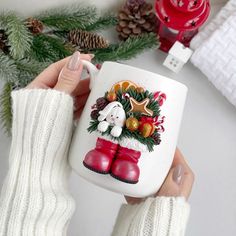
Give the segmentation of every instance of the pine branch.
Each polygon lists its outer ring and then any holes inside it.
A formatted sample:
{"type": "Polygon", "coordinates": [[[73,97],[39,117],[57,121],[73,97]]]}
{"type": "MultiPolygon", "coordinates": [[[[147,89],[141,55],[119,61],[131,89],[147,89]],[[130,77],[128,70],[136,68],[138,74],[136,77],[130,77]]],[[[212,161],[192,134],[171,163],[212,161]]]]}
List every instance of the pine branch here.
{"type": "Polygon", "coordinates": [[[105,49],[98,49],[94,51],[95,55],[95,60],[99,62],[102,62],[108,60],[108,61],[127,60],[139,54],[145,50],[146,50],[159,47],[159,43],[156,34],[152,33],[148,33],[150,34],[144,34],[140,36],[128,38],[126,41],[122,42],[119,44],[111,45],[109,48],[105,49]]]}
{"type": "Polygon", "coordinates": [[[83,30],[90,31],[96,31],[104,29],[107,29],[108,27],[115,26],[117,23],[117,17],[113,15],[108,14],[103,16],[102,16],[97,19],[96,21],[91,24],[87,24],[89,25],[85,26],[85,29],[83,30]]]}
{"type": "Polygon", "coordinates": [[[63,6],[53,9],[46,11],[35,17],[38,19],[42,22],[47,26],[51,28],[53,28],[64,31],[68,31],[72,29],[85,29],[85,25],[91,24],[96,20],[97,16],[97,11],[95,7],[84,6],[84,7],[77,4],[73,4],[75,5],[63,6]]]}
{"type": "Polygon", "coordinates": [[[49,65],[49,63],[43,62],[39,62],[35,60],[27,58],[27,59],[18,60],[15,62],[19,72],[18,87],[21,88],[25,87],[27,85],[39,74],[49,65]]]}
{"type": "Polygon", "coordinates": [[[32,36],[28,30],[22,19],[17,16],[13,13],[11,12],[7,12],[9,13],[2,13],[0,16],[0,28],[5,30],[8,37],[8,41],[10,48],[10,55],[15,59],[19,59],[24,57],[27,52],[29,52],[31,46],[32,40],[32,36]]]}
{"type": "Polygon", "coordinates": [[[34,37],[33,42],[31,53],[30,53],[33,58],[41,62],[50,61],[52,62],[57,61],[61,59],[70,55],[71,55],[71,52],[67,49],[65,48],[64,43],[61,39],[42,34],[41,34],[34,37]]]}
{"type": "Polygon", "coordinates": [[[18,72],[17,67],[12,59],[11,59],[6,55],[4,53],[0,52],[0,79],[4,80],[6,82],[17,82],[18,80],[18,72]]]}
{"type": "Polygon", "coordinates": [[[87,131],[91,133],[97,130],[97,125],[98,127],[99,121],[97,120],[92,120],[90,123],[90,125],[87,130],[89,130],[87,131]]]}
{"type": "Polygon", "coordinates": [[[1,105],[0,114],[0,118],[2,125],[3,128],[6,133],[10,136],[11,132],[12,117],[11,102],[11,96],[12,86],[10,83],[6,83],[4,86],[2,93],[0,96],[0,107],[1,105]]]}

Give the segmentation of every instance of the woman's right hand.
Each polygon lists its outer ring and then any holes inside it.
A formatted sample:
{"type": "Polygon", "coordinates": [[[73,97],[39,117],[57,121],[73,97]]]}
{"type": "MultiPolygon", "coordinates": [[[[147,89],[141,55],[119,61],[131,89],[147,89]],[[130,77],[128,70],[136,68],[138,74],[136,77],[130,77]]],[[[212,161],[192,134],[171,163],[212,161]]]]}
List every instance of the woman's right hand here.
{"type": "Polygon", "coordinates": [[[29,89],[46,89],[50,88],[70,94],[74,99],[74,113],[75,119],[79,118],[82,112],[82,111],[90,92],[89,87],[90,80],[88,79],[90,78],[81,80],[81,74],[83,69],[83,65],[80,60],[85,60],[90,61],[95,56],[92,54],[80,54],[77,50],[73,55],[57,62],[53,63],[34,79],[26,88],[29,89]]]}

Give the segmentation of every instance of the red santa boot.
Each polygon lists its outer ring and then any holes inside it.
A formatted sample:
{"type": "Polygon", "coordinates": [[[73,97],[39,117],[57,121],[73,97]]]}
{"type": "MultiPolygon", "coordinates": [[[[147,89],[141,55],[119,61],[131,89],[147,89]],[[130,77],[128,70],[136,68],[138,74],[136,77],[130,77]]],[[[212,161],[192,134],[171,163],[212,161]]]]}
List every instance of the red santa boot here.
{"type": "Polygon", "coordinates": [[[129,183],[131,184],[135,184],[138,182],[139,178],[140,171],[138,165],[138,161],[141,155],[141,151],[137,151],[125,147],[119,146],[116,156],[111,168],[111,176],[123,182],[129,183]]]}
{"type": "Polygon", "coordinates": [[[112,162],[112,161],[116,153],[118,146],[118,144],[112,142],[101,138],[98,138],[97,140],[95,149],[92,150],[87,153],[85,157],[83,162],[84,166],[93,171],[103,174],[109,174],[112,162]]]}

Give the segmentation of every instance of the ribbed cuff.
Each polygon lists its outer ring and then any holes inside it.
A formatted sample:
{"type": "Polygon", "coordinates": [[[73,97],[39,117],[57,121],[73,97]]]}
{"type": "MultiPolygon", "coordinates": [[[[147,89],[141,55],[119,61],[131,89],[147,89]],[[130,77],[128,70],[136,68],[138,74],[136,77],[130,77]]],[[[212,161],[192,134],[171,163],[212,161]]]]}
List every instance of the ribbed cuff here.
{"type": "Polygon", "coordinates": [[[113,236],[141,236],[145,235],[152,236],[184,236],[187,222],[189,216],[190,208],[189,204],[181,197],[173,198],[175,197],[158,197],[156,198],[149,198],[141,204],[135,205],[130,205],[124,204],[121,208],[117,220],[116,224],[113,231],[113,236]]]}
{"type": "Polygon", "coordinates": [[[67,160],[67,154],[72,133],[73,115],[73,99],[68,95],[59,91],[51,90],[35,89],[31,90],[24,89],[12,92],[13,123],[12,130],[12,141],[9,160],[9,171],[3,186],[0,202],[0,235],[8,236],[27,235],[31,236],[36,235],[64,235],[66,230],[68,221],[73,212],[74,206],[74,202],[69,194],[67,187],[68,178],[70,170],[67,160]]]}

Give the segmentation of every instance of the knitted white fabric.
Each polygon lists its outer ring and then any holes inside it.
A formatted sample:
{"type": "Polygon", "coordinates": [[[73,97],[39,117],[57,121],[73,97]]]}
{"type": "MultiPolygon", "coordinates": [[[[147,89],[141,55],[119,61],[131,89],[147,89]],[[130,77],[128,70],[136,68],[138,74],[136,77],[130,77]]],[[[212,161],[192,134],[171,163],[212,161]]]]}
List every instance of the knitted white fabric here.
{"type": "MultiPolygon", "coordinates": [[[[191,59],[192,63],[202,71],[215,86],[216,88],[220,90],[225,97],[234,105],[236,106],[236,42],[236,14],[235,12],[236,8],[234,3],[235,10],[233,14],[232,14],[220,25],[216,29],[201,45],[196,49],[191,59]]],[[[225,10],[222,11],[225,12],[225,10]]]]}
{"type": "Polygon", "coordinates": [[[74,210],[74,202],[69,193],[67,187],[70,170],[67,160],[67,153],[72,132],[73,112],[73,100],[69,95],[53,90],[28,90],[24,89],[12,93],[13,105],[13,117],[12,140],[9,162],[9,171],[2,190],[0,202],[0,236],[55,236],[66,235],[68,222],[74,210]]]}
{"type": "Polygon", "coordinates": [[[236,11],[236,1],[234,0],[229,0],[226,4],[216,16],[214,19],[210,21],[210,23],[205,26],[203,30],[198,33],[193,39],[191,42],[191,48],[195,50],[201,46],[204,42],[206,40],[224,23],[227,19],[229,17],[235,13],[236,11]]]}
{"type": "Polygon", "coordinates": [[[159,197],[155,198],[149,198],[144,202],[140,204],[131,206],[126,204],[122,206],[118,216],[118,219],[113,232],[112,236],[183,236],[185,233],[186,225],[188,220],[190,208],[185,199],[180,197],[176,198],[172,197],[159,197]]]}

